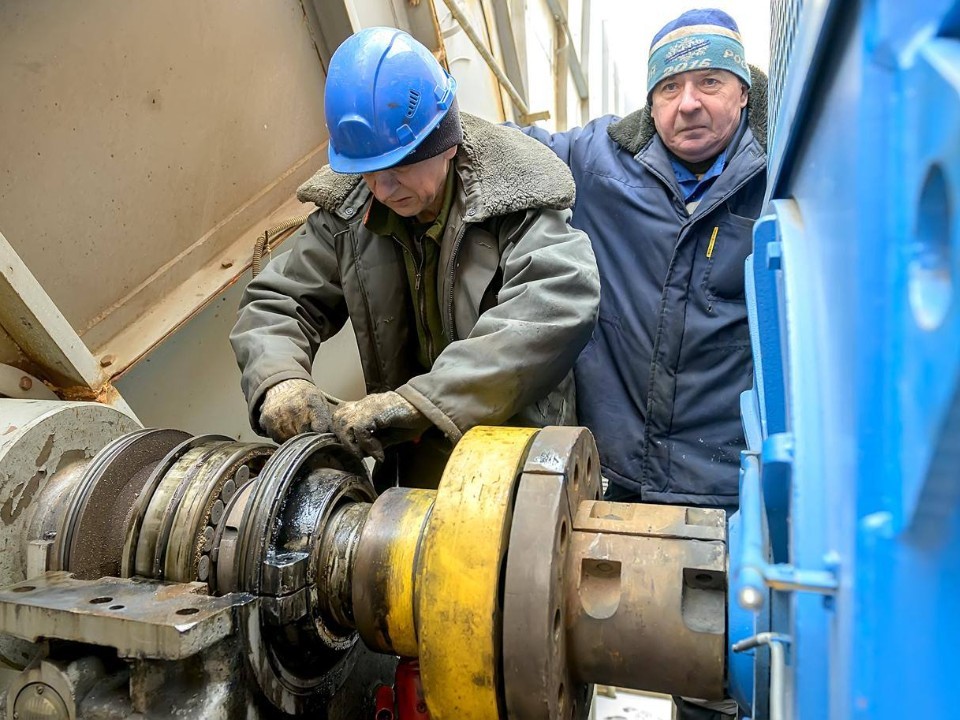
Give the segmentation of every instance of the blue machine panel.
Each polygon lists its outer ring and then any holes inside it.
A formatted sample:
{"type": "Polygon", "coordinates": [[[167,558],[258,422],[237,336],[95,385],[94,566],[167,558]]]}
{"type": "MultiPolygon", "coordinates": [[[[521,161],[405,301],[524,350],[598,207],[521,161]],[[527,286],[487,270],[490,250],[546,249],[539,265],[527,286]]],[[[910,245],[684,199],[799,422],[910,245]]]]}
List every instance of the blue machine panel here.
{"type": "Polygon", "coordinates": [[[881,0],[861,2],[777,2],[774,27],[782,50],[774,58],[769,204],[754,233],[754,253],[747,265],[748,297],[756,369],[754,390],[741,400],[749,449],[742,463],[741,510],[731,521],[731,639],[752,661],[731,655],[731,688],[754,718],[872,718],[950,718],[960,714],[953,706],[960,642],[960,262],[960,120],[960,2],[881,0]],[[766,641],[779,645],[777,653],[757,652],[766,641]]]}

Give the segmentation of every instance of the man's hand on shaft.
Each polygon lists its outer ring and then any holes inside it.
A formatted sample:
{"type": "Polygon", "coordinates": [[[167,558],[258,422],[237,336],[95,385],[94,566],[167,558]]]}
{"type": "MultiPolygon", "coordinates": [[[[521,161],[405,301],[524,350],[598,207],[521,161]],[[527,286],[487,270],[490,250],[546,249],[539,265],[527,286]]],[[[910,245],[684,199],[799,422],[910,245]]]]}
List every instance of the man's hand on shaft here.
{"type": "Polygon", "coordinates": [[[331,410],[321,391],[311,382],[301,379],[293,379],[280,382],[266,391],[260,413],[260,425],[275,442],[282,443],[301,432],[331,432],[331,410]]]}
{"type": "Polygon", "coordinates": [[[371,394],[357,401],[344,403],[337,407],[332,417],[332,429],[347,449],[359,456],[369,455],[380,461],[384,461],[384,447],[418,438],[432,423],[400,394],[390,391],[383,393],[371,394]]]}

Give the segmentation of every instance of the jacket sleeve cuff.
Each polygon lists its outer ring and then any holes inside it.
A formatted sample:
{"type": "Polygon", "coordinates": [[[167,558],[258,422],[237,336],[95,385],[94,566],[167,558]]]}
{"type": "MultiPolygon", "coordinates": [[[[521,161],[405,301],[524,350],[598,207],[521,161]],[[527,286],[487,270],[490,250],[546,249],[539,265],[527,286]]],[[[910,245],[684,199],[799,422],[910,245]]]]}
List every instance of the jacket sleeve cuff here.
{"type": "Polygon", "coordinates": [[[463,433],[453,420],[434,404],[424,395],[409,384],[404,384],[394,391],[405,399],[446,435],[454,445],[462,438],[463,433]]]}

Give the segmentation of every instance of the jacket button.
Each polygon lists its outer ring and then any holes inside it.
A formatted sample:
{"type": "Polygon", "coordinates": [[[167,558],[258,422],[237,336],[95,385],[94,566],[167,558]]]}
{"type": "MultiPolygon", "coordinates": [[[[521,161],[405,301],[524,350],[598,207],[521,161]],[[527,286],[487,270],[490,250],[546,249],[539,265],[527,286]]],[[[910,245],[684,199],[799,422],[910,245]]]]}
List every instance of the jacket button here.
{"type": "Polygon", "coordinates": [[[347,208],[346,208],[344,212],[346,216],[351,216],[355,213],[355,209],[351,207],[347,208]]]}
{"type": "Polygon", "coordinates": [[[469,216],[473,216],[477,213],[476,208],[469,208],[467,211],[467,215],[469,216]]]}

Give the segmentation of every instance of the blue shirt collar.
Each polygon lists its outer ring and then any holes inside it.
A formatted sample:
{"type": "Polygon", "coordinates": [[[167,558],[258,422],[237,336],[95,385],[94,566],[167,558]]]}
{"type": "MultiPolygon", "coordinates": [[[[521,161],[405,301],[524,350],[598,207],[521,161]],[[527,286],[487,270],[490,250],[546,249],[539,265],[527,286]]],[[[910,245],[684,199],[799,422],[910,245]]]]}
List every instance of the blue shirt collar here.
{"type": "Polygon", "coordinates": [[[700,199],[706,192],[713,182],[724,170],[728,151],[724,149],[717,157],[708,170],[699,178],[671,154],[669,155],[671,164],[680,189],[684,196],[684,202],[688,203],[700,199]]]}

